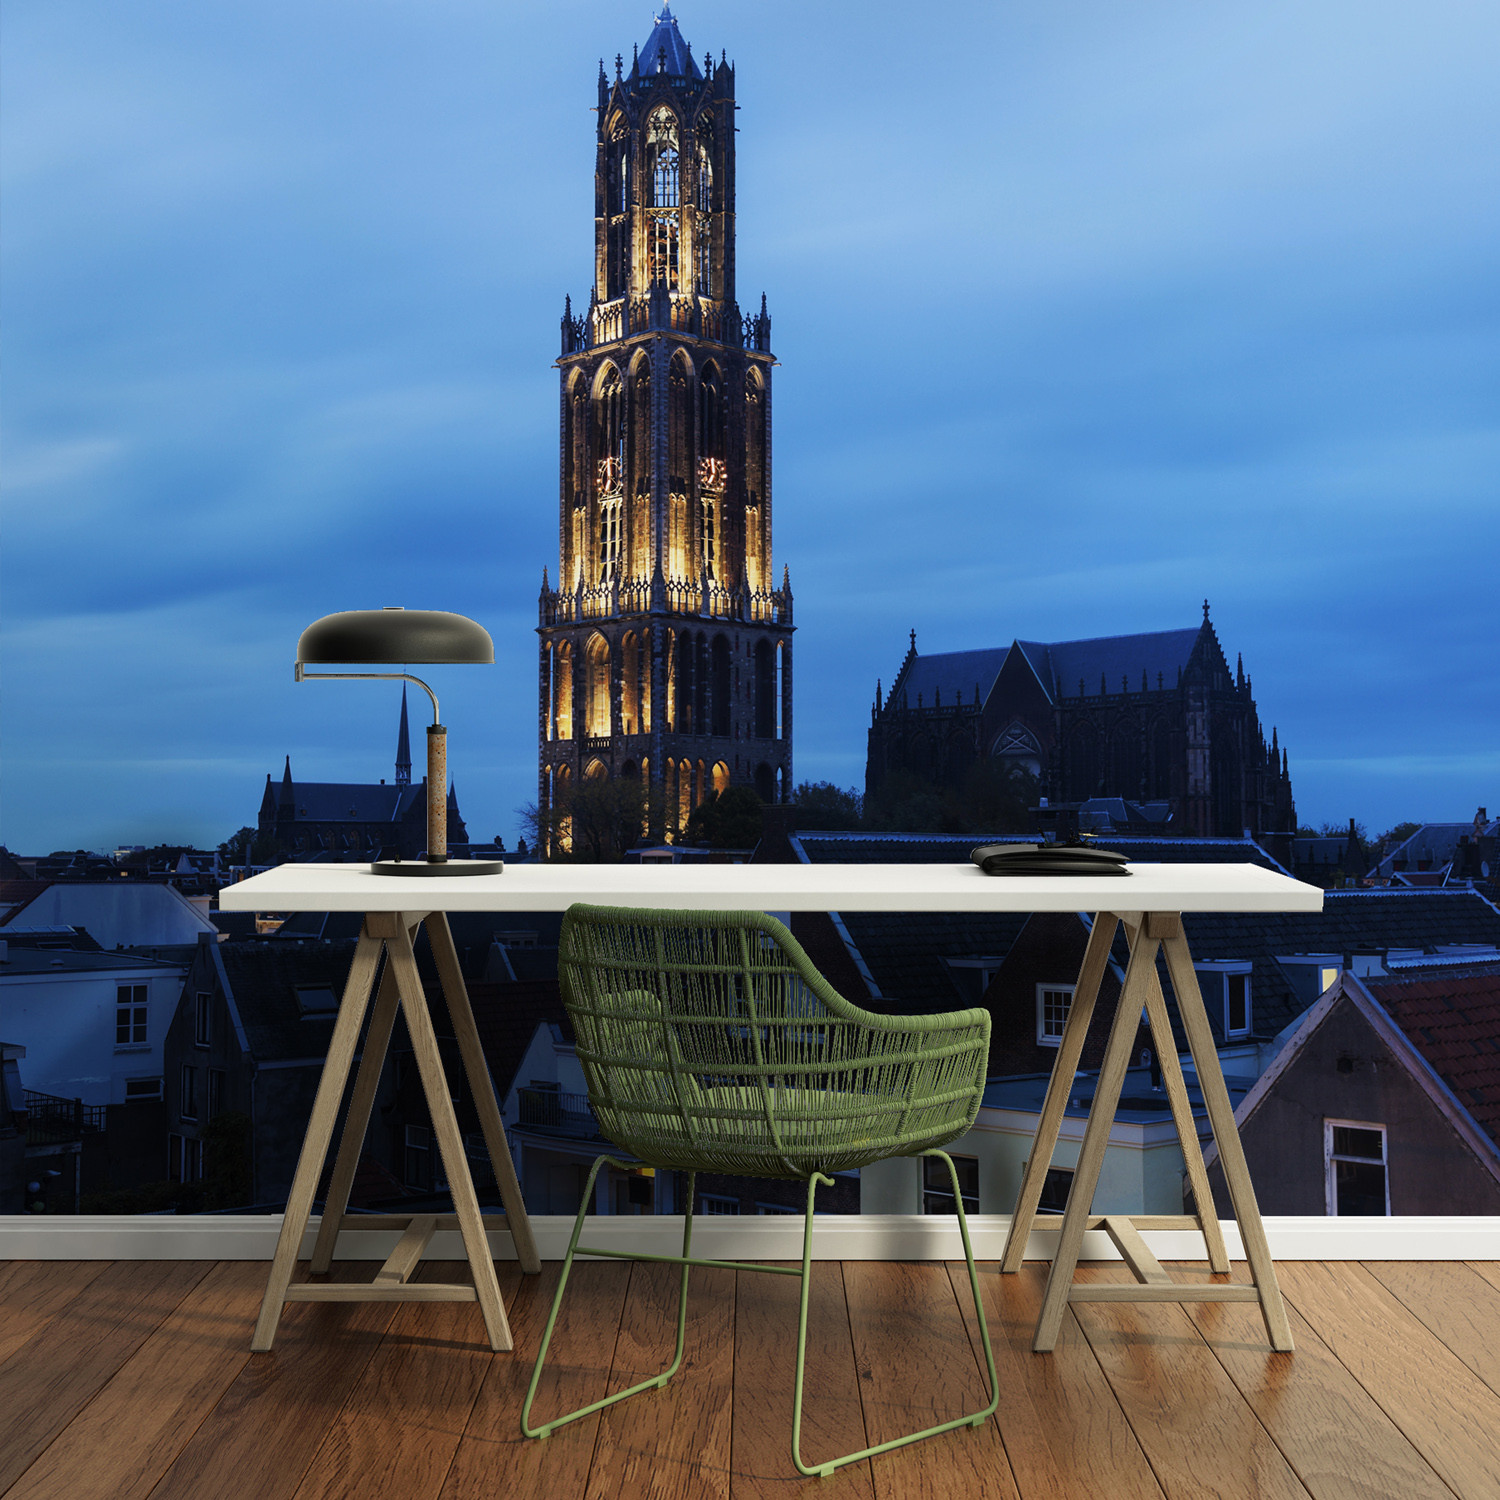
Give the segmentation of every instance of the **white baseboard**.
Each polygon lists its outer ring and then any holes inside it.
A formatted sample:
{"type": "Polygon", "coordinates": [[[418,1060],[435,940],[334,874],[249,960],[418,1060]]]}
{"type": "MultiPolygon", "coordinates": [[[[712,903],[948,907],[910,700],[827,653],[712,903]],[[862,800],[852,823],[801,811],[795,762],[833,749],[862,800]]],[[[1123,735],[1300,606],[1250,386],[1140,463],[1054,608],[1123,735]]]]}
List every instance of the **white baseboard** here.
{"type": "MultiPolygon", "coordinates": [[[[270,1260],[280,1226],[279,1216],[19,1216],[0,1216],[0,1261],[64,1259],[155,1260],[270,1260]]],[[[1263,1221],[1275,1260],[1500,1260],[1500,1217],[1333,1218],[1270,1217],[1263,1221]]],[[[813,1245],[817,1260],[957,1260],[963,1255],[955,1221],[935,1215],[818,1215],[813,1245]]],[[[802,1216],[695,1217],[693,1251],[706,1258],[749,1260],[801,1260],[802,1216]]],[[[609,1249],[662,1254],[680,1253],[682,1219],[674,1216],[600,1216],[587,1223],[583,1242],[609,1249]]],[[[397,1231],[343,1231],[337,1253],[344,1259],[384,1260],[396,1243],[397,1231]]],[[[1194,1231],[1145,1231],[1148,1246],[1162,1260],[1202,1260],[1202,1240],[1194,1231]]],[[[1009,1225],[1009,1215],[975,1215],[969,1221],[976,1258],[998,1260],[1009,1225]]],[[[543,1259],[562,1259],[574,1220],[538,1215],[532,1221],[543,1259]]],[[[461,1239],[455,1231],[437,1233],[428,1248],[428,1259],[463,1259],[461,1239]]],[[[1118,1253],[1102,1230],[1085,1234],[1082,1256],[1088,1260],[1118,1260],[1118,1253]]],[[[1057,1231],[1032,1232],[1026,1258],[1049,1260],[1056,1249],[1057,1231]]],[[[491,1250],[498,1260],[515,1259],[508,1232],[490,1233],[491,1250]]],[[[1231,1257],[1244,1259],[1236,1223],[1222,1224],[1231,1257]]],[[[318,1220],[313,1219],[301,1252],[309,1256],[318,1220]]]]}

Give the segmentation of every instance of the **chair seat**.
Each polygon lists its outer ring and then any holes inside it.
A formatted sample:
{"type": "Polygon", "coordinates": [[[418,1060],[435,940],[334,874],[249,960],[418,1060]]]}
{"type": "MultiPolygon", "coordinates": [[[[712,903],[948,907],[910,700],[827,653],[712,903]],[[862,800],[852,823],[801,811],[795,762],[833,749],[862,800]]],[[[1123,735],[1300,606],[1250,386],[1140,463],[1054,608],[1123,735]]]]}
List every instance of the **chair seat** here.
{"type": "Polygon", "coordinates": [[[680,1080],[692,1127],[685,1132],[682,1115],[663,1113],[659,1100],[635,1105],[614,1099],[611,1107],[599,1107],[604,1135],[649,1165],[687,1170],[714,1170],[750,1176],[804,1179],[815,1170],[827,1173],[852,1170],[896,1154],[912,1153],[949,1143],[968,1129],[973,1088],[956,1089],[951,1097],[917,1102],[896,1095],[858,1091],[773,1087],[763,1091],[758,1084],[702,1085],[690,1075],[680,1080]]]}

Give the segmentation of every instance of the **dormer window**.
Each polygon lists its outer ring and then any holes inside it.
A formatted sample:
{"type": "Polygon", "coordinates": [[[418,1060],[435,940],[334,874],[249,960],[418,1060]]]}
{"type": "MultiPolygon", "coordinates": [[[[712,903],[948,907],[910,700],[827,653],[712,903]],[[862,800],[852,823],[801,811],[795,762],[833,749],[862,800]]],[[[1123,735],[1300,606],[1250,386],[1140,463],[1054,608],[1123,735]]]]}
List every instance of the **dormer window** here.
{"type": "Polygon", "coordinates": [[[1221,1034],[1227,1041],[1248,1037],[1253,1029],[1252,988],[1252,964],[1247,961],[1223,961],[1197,964],[1195,968],[1206,1011],[1221,1021],[1221,1034]]]}

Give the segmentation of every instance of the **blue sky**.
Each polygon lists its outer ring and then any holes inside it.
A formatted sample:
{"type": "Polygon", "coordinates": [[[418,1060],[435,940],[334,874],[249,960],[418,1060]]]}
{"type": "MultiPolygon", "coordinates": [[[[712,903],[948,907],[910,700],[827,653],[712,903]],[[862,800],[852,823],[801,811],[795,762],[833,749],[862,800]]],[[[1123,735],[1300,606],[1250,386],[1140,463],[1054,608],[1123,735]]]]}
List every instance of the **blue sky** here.
{"type": "MultiPolygon", "coordinates": [[[[766,293],[774,320],[776,564],[789,563],[797,599],[797,777],[860,784],[871,697],[899,664],[910,627],[930,651],[1191,626],[1206,595],[1226,651],[1243,653],[1265,724],[1279,727],[1303,820],[1463,819],[1500,801],[1500,150],[1500,11],[1485,0],[1105,4],[1090,0],[908,5],[683,0],[683,35],[738,63],[740,298],[766,293]]],[[[556,355],[562,296],[589,296],[596,63],[649,34],[651,4],[477,0],[8,0],[0,30],[3,374],[2,839],[20,851],[174,840],[214,844],[254,816],[267,771],[335,781],[391,775],[396,689],[291,681],[297,633],[324,612],[392,603],[460,610],[492,630],[498,666],[434,670],[470,832],[512,838],[535,787],[535,601],[543,565],[556,569],[556,355]]]]}

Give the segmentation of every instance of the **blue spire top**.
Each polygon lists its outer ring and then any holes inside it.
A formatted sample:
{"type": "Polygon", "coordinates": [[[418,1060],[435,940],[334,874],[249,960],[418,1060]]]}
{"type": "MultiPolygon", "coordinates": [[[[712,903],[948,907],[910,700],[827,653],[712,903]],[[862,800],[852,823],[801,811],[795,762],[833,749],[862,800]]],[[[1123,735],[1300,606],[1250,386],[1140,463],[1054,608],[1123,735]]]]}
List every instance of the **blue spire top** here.
{"type": "Polygon", "coordinates": [[[655,26],[638,55],[639,76],[646,78],[661,72],[672,77],[701,79],[704,75],[694,59],[690,48],[680,34],[676,18],[672,14],[668,4],[663,4],[660,12],[654,16],[655,26]]]}

